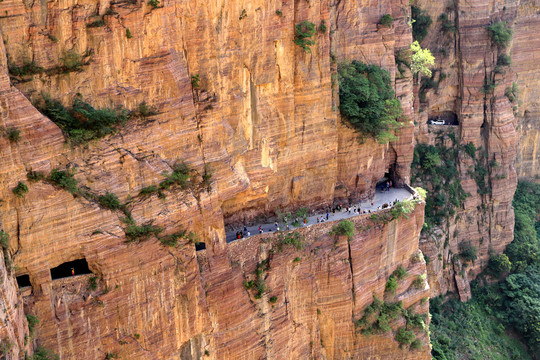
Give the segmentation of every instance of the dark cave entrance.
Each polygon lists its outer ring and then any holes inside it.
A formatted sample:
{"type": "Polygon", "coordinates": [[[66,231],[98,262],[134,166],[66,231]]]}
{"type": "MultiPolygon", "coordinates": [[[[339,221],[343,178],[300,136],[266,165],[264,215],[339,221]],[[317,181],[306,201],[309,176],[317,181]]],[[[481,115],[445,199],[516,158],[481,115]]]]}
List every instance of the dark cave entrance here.
{"type": "Polygon", "coordinates": [[[19,288],[27,287],[31,286],[31,284],[30,279],[28,274],[24,274],[16,277],[16,280],[19,288]]]}
{"type": "Polygon", "coordinates": [[[206,246],[204,242],[199,242],[195,244],[196,251],[206,250],[206,246]]]}
{"type": "Polygon", "coordinates": [[[392,187],[395,187],[396,185],[394,169],[393,170],[394,166],[393,164],[385,173],[383,177],[377,182],[376,187],[376,191],[382,191],[386,190],[386,186],[387,182],[390,182],[392,187]]]}
{"type": "Polygon", "coordinates": [[[87,262],[85,258],[79,259],[72,261],[63,263],[56,267],[50,270],[52,280],[54,280],[73,276],[86,274],[90,274],[92,273],[89,268],[87,262]]]}

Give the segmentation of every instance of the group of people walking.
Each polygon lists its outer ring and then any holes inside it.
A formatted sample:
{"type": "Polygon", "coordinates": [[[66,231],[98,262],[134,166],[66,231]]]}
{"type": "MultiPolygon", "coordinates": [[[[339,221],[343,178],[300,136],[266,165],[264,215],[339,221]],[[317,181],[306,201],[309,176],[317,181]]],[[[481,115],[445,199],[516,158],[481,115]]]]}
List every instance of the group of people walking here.
{"type": "MultiPolygon", "coordinates": [[[[395,201],[386,202],[381,205],[374,208],[374,203],[373,199],[367,202],[367,207],[371,207],[371,209],[361,209],[362,201],[361,201],[356,205],[348,206],[350,205],[343,206],[343,204],[339,204],[327,209],[326,212],[321,215],[316,217],[316,223],[322,223],[330,220],[330,216],[335,216],[336,213],[346,212],[348,214],[353,216],[355,215],[370,214],[377,211],[386,209],[394,206],[399,201],[396,197],[395,201]]],[[[292,225],[296,227],[307,226],[309,222],[307,213],[305,216],[299,218],[298,216],[292,219],[291,224],[286,217],[283,225],[275,221],[273,225],[264,225],[259,225],[256,231],[260,234],[267,232],[271,232],[283,230],[288,231],[292,225]]],[[[239,239],[251,236],[251,233],[247,226],[243,226],[243,231],[236,231],[236,239],[239,239]]],[[[382,192],[390,191],[392,184],[391,179],[383,183],[382,192]]]]}

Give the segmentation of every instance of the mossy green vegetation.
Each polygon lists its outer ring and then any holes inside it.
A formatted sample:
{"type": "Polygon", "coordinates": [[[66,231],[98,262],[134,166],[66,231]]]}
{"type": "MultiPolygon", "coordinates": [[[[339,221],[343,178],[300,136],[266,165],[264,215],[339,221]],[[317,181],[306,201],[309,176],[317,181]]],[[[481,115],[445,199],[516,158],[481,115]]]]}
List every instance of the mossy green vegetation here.
{"type": "Polygon", "coordinates": [[[375,65],[368,65],[355,60],[350,63],[341,63],[338,67],[338,72],[340,107],[340,111],[344,118],[352,127],[360,133],[361,140],[366,136],[375,137],[379,143],[386,143],[396,138],[393,132],[402,125],[397,121],[402,115],[401,103],[396,99],[388,72],[375,65]]]}

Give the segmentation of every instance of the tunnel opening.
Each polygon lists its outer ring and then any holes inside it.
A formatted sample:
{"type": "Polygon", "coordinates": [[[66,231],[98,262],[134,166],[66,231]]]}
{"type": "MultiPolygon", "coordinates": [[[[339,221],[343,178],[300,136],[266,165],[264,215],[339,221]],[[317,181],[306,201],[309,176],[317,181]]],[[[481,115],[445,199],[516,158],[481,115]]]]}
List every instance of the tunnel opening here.
{"type": "Polygon", "coordinates": [[[206,246],[204,242],[199,242],[195,244],[196,251],[206,250],[206,246]]]}
{"type": "Polygon", "coordinates": [[[459,125],[459,121],[458,117],[456,113],[451,111],[441,111],[443,112],[430,113],[428,117],[428,124],[441,125],[448,125],[457,126],[459,125]]]}
{"type": "Polygon", "coordinates": [[[16,280],[19,288],[27,287],[31,286],[31,284],[30,279],[28,274],[24,274],[16,277],[16,280]]]}
{"type": "Polygon", "coordinates": [[[63,263],[58,266],[54,268],[50,269],[52,281],[53,280],[74,276],[88,274],[92,273],[89,268],[87,262],[85,258],[79,259],[72,261],[63,263]]]}

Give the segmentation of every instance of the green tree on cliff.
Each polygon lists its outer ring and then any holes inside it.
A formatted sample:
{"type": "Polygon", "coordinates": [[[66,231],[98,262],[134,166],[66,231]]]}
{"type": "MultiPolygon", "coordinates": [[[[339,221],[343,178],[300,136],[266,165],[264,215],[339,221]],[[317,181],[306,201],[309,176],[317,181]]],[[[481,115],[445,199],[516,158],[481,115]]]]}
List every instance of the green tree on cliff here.
{"type": "Polygon", "coordinates": [[[395,138],[392,131],[400,127],[398,120],[402,114],[401,104],[395,97],[389,73],[385,70],[375,65],[368,65],[358,61],[353,61],[349,63],[343,63],[338,66],[338,71],[340,106],[340,111],[344,118],[357,130],[364,135],[375,137],[381,143],[385,143],[395,138]]]}
{"type": "Polygon", "coordinates": [[[417,40],[410,45],[412,51],[411,60],[411,70],[416,77],[418,73],[422,74],[430,78],[432,74],[430,67],[434,65],[435,61],[434,57],[429,49],[422,49],[417,40]]]}

